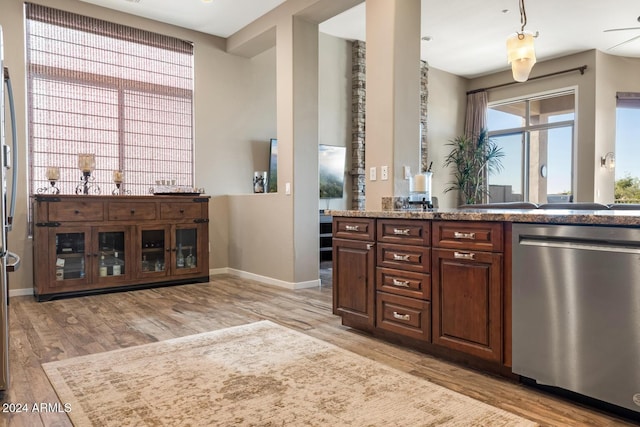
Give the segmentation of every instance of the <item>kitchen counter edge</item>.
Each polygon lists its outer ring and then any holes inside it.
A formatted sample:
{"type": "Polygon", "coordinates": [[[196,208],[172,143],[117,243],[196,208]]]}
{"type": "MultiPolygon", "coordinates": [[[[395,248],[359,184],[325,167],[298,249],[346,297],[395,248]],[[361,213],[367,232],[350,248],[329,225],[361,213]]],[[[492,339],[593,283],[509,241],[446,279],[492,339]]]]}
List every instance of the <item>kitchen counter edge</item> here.
{"type": "Polygon", "coordinates": [[[575,225],[639,226],[640,226],[640,210],[579,210],[551,209],[545,210],[529,209],[434,209],[432,210],[364,211],[356,210],[325,210],[323,214],[338,217],[371,218],[420,219],[431,220],[484,221],[492,221],[520,223],[562,224],[575,225]]]}

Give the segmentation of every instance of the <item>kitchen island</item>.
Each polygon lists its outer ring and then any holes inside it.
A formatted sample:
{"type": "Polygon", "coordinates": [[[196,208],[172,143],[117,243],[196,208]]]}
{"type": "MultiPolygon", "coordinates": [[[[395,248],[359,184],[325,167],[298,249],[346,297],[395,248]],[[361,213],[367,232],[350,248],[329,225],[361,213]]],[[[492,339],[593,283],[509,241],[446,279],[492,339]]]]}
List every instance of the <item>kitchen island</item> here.
{"type": "MultiPolygon", "coordinates": [[[[546,263],[545,253],[554,256],[567,252],[602,249],[602,242],[580,238],[579,230],[599,229],[604,243],[614,244],[605,251],[618,259],[621,251],[640,251],[640,239],[616,242],[615,233],[628,229],[640,233],[640,211],[628,210],[502,209],[424,209],[392,211],[328,211],[333,218],[333,312],[340,316],[344,325],[368,332],[375,336],[468,366],[518,379],[521,368],[514,369],[514,343],[530,340],[530,336],[514,335],[513,325],[535,324],[536,320],[530,317],[524,321],[513,311],[514,307],[526,307],[531,294],[519,289],[521,272],[514,271],[514,253],[521,251],[519,239],[525,238],[514,231],[525,225],[539,225],[555,230],[569,230],[563,247],[552,252],[542,243],[538,266],[527,267],[549,270],[546,277],[563,278],[553,282],[554,289],[541,297],[539,301],[563,314],[568,325],[554,325],[545,327],[568,329],[567,336],[556,336],[557,340],[575,340],[574,347],[588,341],[597,348],[597,342],[584,336],[571,336],[575,329],[585,336],[591,332],[571,324],[584,313],[596,313],[606,319],[608,310],[627,310],[630,323],[640,321],[640,292],[625,293],[630,302],[622,307],[613,307],[610,300],[596,307],[558,307],[553,292],[574,298],[575,286],[565,289],[565,283],[572,283],[576,267],[576,263],[546,263]]],[[[640,381],[632,375],[631,380],[639,388],[620,399],[598,394],[598,399],[632,411],[640,411],[640,381]]],[[[627,255],[625,271],[632,280],[640,279],[640,266],[627,255]]],[[[634,342],[632,349],[627,345],[614,351],[640,354],[640,343],[631,335],[616,342],[634,342]]],[[[565,383],[556,384],[546,375],[544,383],[583,393],[581,387],[565,383]]],[[[581,358],[579,353],[571,355],[579,366],[581,358]]],[[[553,318],[558,314],[539,311],[542,315],[553,318]]],[[[518,268],[526,273],[526,258],[518,268]]],[[[571,345],[549,345],[566,350],[571,345]]],[[[591,256],[594,263],[606,257],[591,256]]],[[[552,351],[543,354],[559,356],[552,351]]],[[[606,264],[595,268],[607,269],[606,264]]],[[[591,351],[586,346],[580,351],[591,351]]],[[[607,273],[615,277],[616,271],[607,273]]]]}

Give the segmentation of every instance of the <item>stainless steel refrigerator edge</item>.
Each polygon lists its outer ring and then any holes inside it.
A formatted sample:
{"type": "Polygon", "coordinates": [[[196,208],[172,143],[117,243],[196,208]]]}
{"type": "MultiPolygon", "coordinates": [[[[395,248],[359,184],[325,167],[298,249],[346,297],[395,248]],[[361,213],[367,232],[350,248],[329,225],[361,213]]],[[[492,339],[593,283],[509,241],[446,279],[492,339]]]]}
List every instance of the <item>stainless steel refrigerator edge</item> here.
{"type": "Polygon", "coordinates": [[[557,387],[640,413],[640,228],[562,225],[513,224],[513,372],[534,380],[541,385],[557,387]]]}
{"type": "Polygon", "coordinates": [[[4,67],[4,55],[2,27],[0,25],[0,70],[3,74],[3,82],[0,86],[0,185],[1,192],[0,197],[0,216],[2,223],[0,230],[0,392],[7,390],[9,385],[9,341],[8,292],[7,271],[9,259],[12,258],[11,267],[17,267],[21,258],[7,250],[7,233],[10,229],[15,205],[17,158],[15,111],[13,104],[13,97],[8,69],[4,67]],[[5,85],[7,89],[6,93],[11,121],[13,156],[10,149],[6,144],[5,131],[5,85]],[[14,164],[12,177],[11,208],[7,212],[7,177],[6,170],[11,167],[11,163],[14,164]]]}
{"type": "MultiPolygon", "coordinates": [[[[8,300],[7,278],[6,271],[6,231],[3,225],[0,231],[0,305],[0,339],[1,337],[0,360],[1,364],[0,371],[0,390],[5,390],[8,388],[9,376],[9,345],[8,300]]],[[[2,27],[0,27],[0,70],[3,74],[3,81],[0,87],[0,147],[5,146],[5,96],[4,89],[5,85],[4,78],[4,52],[2,27]]],[[[2,195],[0,198],[0,218],[6,218],[6,204],[4,194],[6,194],[6,185],[4,167],[1,171],[0,186],[2,190],[2,195]]]]}

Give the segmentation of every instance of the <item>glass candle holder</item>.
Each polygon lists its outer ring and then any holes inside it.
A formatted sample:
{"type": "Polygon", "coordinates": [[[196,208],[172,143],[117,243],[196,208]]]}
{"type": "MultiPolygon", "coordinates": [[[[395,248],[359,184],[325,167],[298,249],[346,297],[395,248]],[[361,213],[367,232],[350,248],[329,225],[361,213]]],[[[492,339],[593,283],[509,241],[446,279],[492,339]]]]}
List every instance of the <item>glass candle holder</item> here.
{"type": "Polygon", "coordinates": [[[78,156],[78,168],[84,173],[91,173],[95,168],[95,154],[79,153],[78,156]]]}

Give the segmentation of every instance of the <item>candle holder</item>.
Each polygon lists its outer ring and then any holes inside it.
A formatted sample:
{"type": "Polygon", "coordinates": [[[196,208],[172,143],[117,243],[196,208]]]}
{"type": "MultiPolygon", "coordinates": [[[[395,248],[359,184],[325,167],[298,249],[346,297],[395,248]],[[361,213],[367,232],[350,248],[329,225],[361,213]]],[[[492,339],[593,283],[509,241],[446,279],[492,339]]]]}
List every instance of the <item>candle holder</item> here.
{"type": "Polygon", "coordinates": [[[46,171],[46,179],[50,182],[50,186],[47,186],[37,189],[37,194],[59,194],[60,190],[57,186],[57,182],[60,177],[60,172],[58,167],[48,167],[46,171]]]}
{"type": "Polygon", "coordinates": [[[101,190],[99,186],[93,182],[96,179],[92,176],[90,171],[83,171],[80,180],[81,182],[76,186],[75,193],[79,195],[88,195],[93,194],[97,195],[101,194],[101,190]]]}
{"type": "Polygon", "coordinates": [[[113,170],[113,181],[116,186],[116,188],[112,191],[112,195],[127,195],[131,194],[129,190],[125,190],[121,188],[123,181],[123,175],[122,171],[117,170],[113,170]]]}
{"type": "Polygon", "coordinates": [[[99,186],[91,181],[96,180],[91,174],[95,167],[95,154],[79,153],[78,156],[78,168],[82,171],[82,176],[80,177],[81,183],[76,186],[75,193],[79,195],[83,194],[84,195],[94,194],[99,195],[101,191],[99,186]]]}

